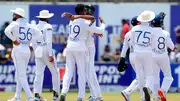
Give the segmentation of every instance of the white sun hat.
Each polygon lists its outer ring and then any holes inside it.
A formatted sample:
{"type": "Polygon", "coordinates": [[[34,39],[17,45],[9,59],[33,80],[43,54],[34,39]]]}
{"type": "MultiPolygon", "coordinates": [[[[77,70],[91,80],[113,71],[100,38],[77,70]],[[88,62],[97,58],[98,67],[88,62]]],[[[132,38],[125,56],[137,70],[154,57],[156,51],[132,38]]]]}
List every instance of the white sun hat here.
{"type": "Polygon", "coordinates": [[[23,17],[25,17],[25,11],[21,8],[17,8],[14,10],[9,10],[12,12],[23,17]]]}
{"type": "Polygon", "coordinates": [[[50,18],[54,16],[54,13],[49,13],[49,11],[47,10],[43,10],[39,12],[39,16],[35,16],[38,18],[50,18]]]}
{"type": "Polygon", "coordinates": [[[152,21],[155,17],[155,13],[152,11],[145,10],[147,11],[143,11],[138,17],[137,20],[141,22],[148,22],[152,21]]]}

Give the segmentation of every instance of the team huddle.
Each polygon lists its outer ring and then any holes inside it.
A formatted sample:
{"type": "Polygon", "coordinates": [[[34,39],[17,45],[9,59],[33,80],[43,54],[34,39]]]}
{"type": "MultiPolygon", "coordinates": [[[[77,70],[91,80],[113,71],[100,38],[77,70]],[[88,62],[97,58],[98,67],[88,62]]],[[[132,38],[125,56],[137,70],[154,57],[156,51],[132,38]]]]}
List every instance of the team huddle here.
{"type": "MultiPolygon", "coordinates": [[[[91,95],[87,101],[103,101],[103,100],[99,84],[97,78],[94,65],[95,50],[94,39],[94,35],[102,37],[105,30],[105,25],[103,19],[99,17],[100,23],[101,21],[100,28],[96,26],[95,18],[93,16],[95,9],[93,6],[89,5],[78,4],[75,8],[76,16],[69,13],[63,13],[62,16],[67,18],[70,20],[69,25],[69,34],[65,53],[66,59],[66,70],[63,79],[61,94],[59,96],[60,90],[60,78],[54,53],[52,47],[52,38],[53,30],[52,25],[48,23],[49,19],[55,15],[47,10],[42,10],[37,17],[39,19],[39,23],[35,26],[28,23],[28,22],[25,18],[25,12],[22,8],[18,8],[10,11],[13,12],[13,21],[5,30],[5,35],[13,41],[13,45],[12,56],[16,70],[15,74],[16,80],[16,91],[14,97],[7,101],[21,101],[21,92],[23,88],[28,98],[27,101],[47,101],[41,95],[42,91],[44,75],[44,71],[46,66],[48,67],[52,75],[53,95],[53,101],[66,101],[66,97],[69,90],[71,80],[75,71],[75,67],[77,67],[78,79],[78,86],[79,90],[78,92],[77,101],[81,101],[85,98],[86,90],[86,81],[89,87],[91,95]],[[27,80],[26,71],[31,54],[29,46],[33,48],[35,55],[35,62],[36,66],[35,71],[35,76],[33,90],[33,94],[31,91],[27,80]]],[[[150,101],[149,89],[153,94],[153,101],[157,101],[161,98],[161,101],[167,101],[165,96],[173,80],[171,73],[170,65],[169,60],[167,53],[167,47],[174,51],[174,45],[170,38],[170,34],[166,31],[162,29],[163,25],[164,16],[163,14],[155,16],[154,12],[150,11],[143,11],[139,16],[132,19],[131,23],[134,27],[126,34],[119,64],[118,65],[118,69],[120,72],[125,70],[127,66],[125,62],[125,58],[128,48],[130,48],[130,62],[132,66],[136,73],[136,78],[129,87],[121,92],[124,97],[126,101],[130,101],[129,95],[134,91],[139,88],[141,95],[141,101],[150,101]],[[160,90],[160,83],[159,76],[160,68],[164,74],[164,78],[163,83],[160,90]]]]}
{"type": "Polygon", "coordinates": [[[125,60],[126,53],[129,47],[130,49],[130,62],[136,74],[136,79],[132,81],[132,82],[129,87],[122,91],[121,93],[125,99],[125,101],[130,101],[130,99],[129,95],[136,90],[139,89],[141,96],[141,101],[151,101],[150,94],[148,93],[152,92],[152,100],[155,101],[167,101],[166,98],[166,94],[168,91],[173,81],[172,74],[171,76],[170,61],[168,55],[167,49],[169,48],[172,50],[176,49],[175,48],[170,36],[169,32],[163,30],[163,22],[165,15],[162,11],[159,15],[155,15],[155,13],[151,11],[144,11],[138,16],[133,18],[131,22],[133,26],[133,27],[125,36],[124,44],[122,51],[120,60],[118,65],[118,69],[120,72],[124,71],[127,67],[125,60]],[[160,70],[162,70],[164,77],[161,87],[160,86],[160,70]]]}

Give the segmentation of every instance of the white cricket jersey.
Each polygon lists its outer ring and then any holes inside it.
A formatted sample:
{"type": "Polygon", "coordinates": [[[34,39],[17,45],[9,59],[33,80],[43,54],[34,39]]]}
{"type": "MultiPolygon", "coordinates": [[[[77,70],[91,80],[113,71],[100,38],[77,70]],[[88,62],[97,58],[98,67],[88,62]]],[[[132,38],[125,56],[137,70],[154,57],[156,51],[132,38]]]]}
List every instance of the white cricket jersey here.
{"type": "Polygon", "coordinates": [[[174,45],[170,37],[170,36],[169,32],[166,31],[159,27],[155,27],[154,29],[156,34],[154,34],[154,37],[152,41],[153,46],[156,46],[154,47],[153,47],[152,51],[154,56],[161,55],[168,55],[167,48],[170,48],[172,51],[174,49],[174,45]]]}
{"type": "Polygon", "coordinates": [[[149,26],[149,23],[143,23],[139,25],[133,27],[131,31],[132,32],[131,37],[132,41],[131,39],[131,42],[134,47],[133,46],[134,50],[134,51],[141,52],[152,52],[152,40],[154,32],[153,28],[149,26]]]}
{"type": "Polygon", "coordinates": [[[125,58],[126,56],[126,54],[129,47],[130,49],[130,53],[133,53],[133,45],[132,47],[130,40],[132,39],[130,37],[132,33],[130,30],[125,36],[125,39],[124,39],[122,51],[120,56],[125,58]]]}
{"type": "Polygon", "coordinates": [[[38,40],[37,41],[34,45],[36,45],[33,47],[41,46],[45,46],[48,51],[49,56],[50,56],[54,55],[51,53],[53,52],[52,47],[52,36],[53,32],[52,29],[52,25],[51,25],[44,21],[39,21],[39,22],[36,26],[37,29],[40,30],[43,35],[43,40],[40,39],[38,40]]]}
{"type": "Polygon", "coordinates": [[[12,22],[5,30],[5,32],[6,36],[12,40],[13,41],[17,40],[18,41],[20,42],[20,45],[17,46],[15,45],[12,46],[22,52],[26,53],[30,53],[30,49],[29,48],[30,42],[32,42],[39,38],[42,38],[42,35],[40,31],[34,28],[28,23],[26,19],[22,18],[21,18],[17,19],[18,20],[12,22]]]}
{"type": "Polygon", "coordinates": [[[81,19],[77,19],[71,22],[69,25],[70,30],[69,30],[70,32],[69,33],[67,45],[67,51],[86,51],[87,49],[87,42],[88,34],[99,33],[104,33],[105,25],[106,24],[101,24],[101,26],[99,27],[94,26],[90,25],[90,21],[83,19],[79,18],[81,19]]]}
{"type": "MultiPolygon", "coordinates": [[[[95,39],[95,34],[91,32],[88,32],[93,34],[88,34],[87,42],[87,46],[90,47],[91,47],[95,48],[94,37],[95,39]]],[[[95,21],[92,25],[92,26],[96,26],[96,22],[95,21]]]]}

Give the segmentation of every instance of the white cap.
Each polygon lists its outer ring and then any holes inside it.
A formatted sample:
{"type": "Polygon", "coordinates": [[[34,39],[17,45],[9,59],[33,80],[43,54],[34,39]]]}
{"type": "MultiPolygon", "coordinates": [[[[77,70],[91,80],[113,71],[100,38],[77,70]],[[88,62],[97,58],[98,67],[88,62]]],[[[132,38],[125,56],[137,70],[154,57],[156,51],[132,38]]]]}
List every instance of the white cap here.
{"type": "Polygon", "coordinates": [[[40,10],[39,16],[35,16],[38,18],[50,18],[54,16],[54,13],[49,13],[49,11],[47,10],[42,10],[41,12],[40,10]]]}
{"type": "Polygon", "coordinates": [[[155,17],[155,13],[152,11],[144,11],[138,16],[137,20],[141,22],[148,22],[152,21],[155,17]]]}
{"type": "Polygon", "coordinates": [[[23,17],[25,16],[25,11],[21,8],[17,8],[14,10],[9,10],[12,12],[23,17]]]}

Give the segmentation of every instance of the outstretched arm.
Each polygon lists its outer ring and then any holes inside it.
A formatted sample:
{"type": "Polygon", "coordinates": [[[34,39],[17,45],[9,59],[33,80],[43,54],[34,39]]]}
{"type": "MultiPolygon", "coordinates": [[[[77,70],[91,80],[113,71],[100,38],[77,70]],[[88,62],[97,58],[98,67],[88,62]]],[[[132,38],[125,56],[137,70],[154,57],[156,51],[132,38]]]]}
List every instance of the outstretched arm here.
{"type": "Polygon", "coordinates": [[[65,12],[63,13],[62,13],[61,17],[66,17],[71,19],[71,21],[75,20],[76,19],[81,18],[92,21],[92,22],[95,21],[95,17],[88,15],[73,15],[70,13],[65,12]]]}

